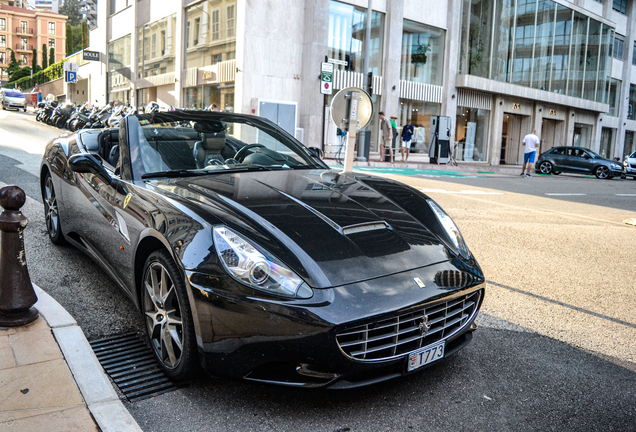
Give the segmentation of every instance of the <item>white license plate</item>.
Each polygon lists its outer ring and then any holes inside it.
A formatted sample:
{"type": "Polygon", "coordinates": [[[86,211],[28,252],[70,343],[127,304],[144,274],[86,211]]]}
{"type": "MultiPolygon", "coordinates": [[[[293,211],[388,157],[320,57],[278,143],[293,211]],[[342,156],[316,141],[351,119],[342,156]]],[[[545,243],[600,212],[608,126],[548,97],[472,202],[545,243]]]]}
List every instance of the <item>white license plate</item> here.
{"type": "Polygon", "coordinates": [[[445,347],[445,341],[441,341],[422,348],[409,354],[407,371],[411,371],[438,360],[444,357],[445,347]]]}

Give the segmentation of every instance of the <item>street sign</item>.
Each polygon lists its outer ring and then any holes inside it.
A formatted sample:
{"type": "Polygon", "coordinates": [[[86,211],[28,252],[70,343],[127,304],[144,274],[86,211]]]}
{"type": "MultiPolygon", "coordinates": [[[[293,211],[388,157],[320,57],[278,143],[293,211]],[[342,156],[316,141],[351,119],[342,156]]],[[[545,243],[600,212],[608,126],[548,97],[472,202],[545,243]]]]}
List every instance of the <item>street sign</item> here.
{"type": "Polygon", "coordinates": [[[73,72],[77,73],[78,72],[79,64],[77,63],[68,62],[64,62],[63,65],[63,71],[66,72],[73,72]]]}
{"type": "Polygon", "coordinates": [[[67,71],[66,74],[66,82],[69,83],[76,83],[77,81],[77,72],[67,71]]]}
{"type": "Polygon", "coordinates": [[[332,63],[322,62],[321,65],[321,94],[331,95],[333,91],[333,71],[334,67],[332,63]]]}
{"type": "Polygon", "coordinates": [[[95,51],[91,51],[85,50],[83,52],[83,60],[90,61],[99,61],[100,59],[100,53],[95,51]]]}

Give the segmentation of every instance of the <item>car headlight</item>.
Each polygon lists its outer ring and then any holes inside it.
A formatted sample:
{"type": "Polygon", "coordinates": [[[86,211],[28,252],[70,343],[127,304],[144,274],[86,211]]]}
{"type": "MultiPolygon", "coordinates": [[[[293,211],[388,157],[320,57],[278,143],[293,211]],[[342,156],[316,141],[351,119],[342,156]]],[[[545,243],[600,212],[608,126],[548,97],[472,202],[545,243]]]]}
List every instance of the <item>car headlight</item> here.
{"type": "Polygon", "coordinates": [[[458,251],[463,258],[468,259],[470,254],[462,236],[458,228],[452,219],[432,200],[426,200],[437,217],[440,223],[445,230],[447,235],[458,251]]]}
{"type": "Polygon", "coordinates": [[[623,163],[623,167],[627,167],[628,163],[627,160],[624,160],[623,163]]]}
{"type": "Polygon", "coordinates": [[[613,163],[611,165],[612,169],[621,169],[620,165],[613,163]]]}
{"type": "Polygon", "coordinates": [[[229,274],[239,281],[255,289],[269,293],[289,298],[300,298],[305,299],[313,297],[312,289],[297,275],[273,256],[247,239],[224,226],[214,226],[213,233],[215,247],[222,264],[229,274]]]}

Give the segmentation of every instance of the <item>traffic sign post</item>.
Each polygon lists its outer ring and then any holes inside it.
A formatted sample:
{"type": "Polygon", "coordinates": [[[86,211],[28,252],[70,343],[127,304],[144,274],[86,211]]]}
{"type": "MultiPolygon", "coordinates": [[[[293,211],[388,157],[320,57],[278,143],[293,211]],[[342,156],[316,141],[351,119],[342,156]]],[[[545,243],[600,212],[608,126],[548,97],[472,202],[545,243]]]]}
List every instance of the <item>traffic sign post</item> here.
{"type": "Polygon", "coordinates": [[[321,65],[321,94],[331,95],[333,91],[333,73],[334,67],[332,63],[322,62],[321,65]]]}
{"type": "Polygon", "coordinates": [[[76,83],[77,81],[77,72],[66,71],[66,82],[69,83],[76,83]]]}
{"type": "Polygon", "coordinates": [[[370,97],[364,90],[354,87],[350,87],[339,91],[333,98],[331,105],[331,111],[332,119],[338,128],[347,132],[344,166],[344,172],[352,172],[355,146],[357,132],[368,124],[373,114],[373,105],[370,97]]]}

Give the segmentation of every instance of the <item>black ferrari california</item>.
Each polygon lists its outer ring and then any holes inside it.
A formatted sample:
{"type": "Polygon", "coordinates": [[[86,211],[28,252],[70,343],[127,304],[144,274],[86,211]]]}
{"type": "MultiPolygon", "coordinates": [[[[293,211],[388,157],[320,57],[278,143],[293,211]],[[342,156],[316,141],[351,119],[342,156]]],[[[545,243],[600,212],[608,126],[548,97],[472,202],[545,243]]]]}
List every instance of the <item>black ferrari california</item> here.
{"type": "Polygon", "coordinates": [[[191,377],[203,367],[208,373],[291,386],[345,388],[366,385],[415,372],[458,351],[472,339],[476,317],[484,297],[484,275],[454,222],[435,202],[421,192],[397,181],[329,169],[317,148],[307,148],[270,121],[252,116],[217,112],[181,111],[128,116],[117,129],[88,130],[55,139],[47,145],[41,168],[41,183],[48,233],[54,244],[69,242],[91,256],[130,297],[145,318],[148,341],[165,372],[175,380],[191,377]]]}

